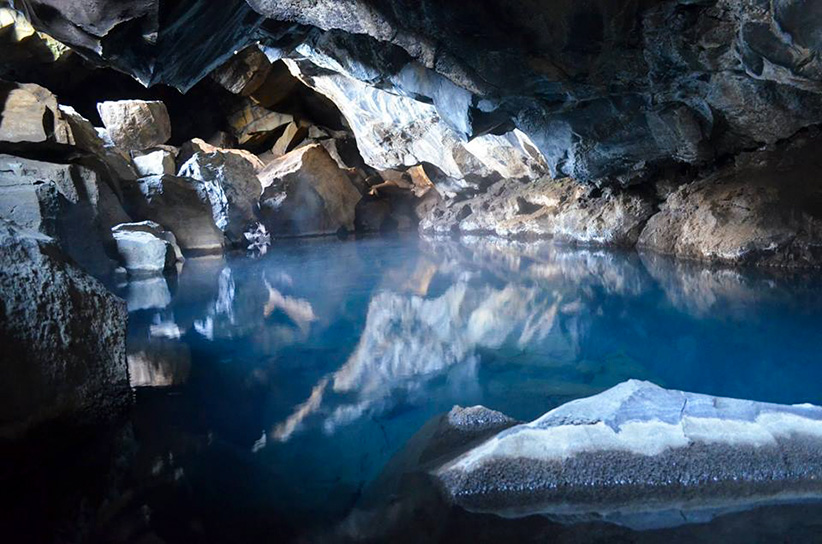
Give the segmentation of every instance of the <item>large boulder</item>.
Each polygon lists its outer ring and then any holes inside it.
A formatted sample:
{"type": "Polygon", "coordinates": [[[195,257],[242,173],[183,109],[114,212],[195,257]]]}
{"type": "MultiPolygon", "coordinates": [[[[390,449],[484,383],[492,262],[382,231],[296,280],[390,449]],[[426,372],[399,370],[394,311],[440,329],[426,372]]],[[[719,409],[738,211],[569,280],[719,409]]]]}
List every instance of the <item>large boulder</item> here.
{"type": "Polygon", "coordinates": [[[641,190],[601,190],[582,185],[570,179],[554,180],[547,177],[532,183],[515,183],[500,181],[481,194],[458,202],[444,201],[431,208],[420,224],[421,231],[429,233],[493,234],[500,237],[523,238],[550,238],[561,242],[588,245],[607,245],[631,247],[635,244],[646,222],[655,212],[655,201],[641,190]]]}
{"type": "Polygon", "coordinates": [[[110,270],[112,263],[107,255],[106,248],[112,241],[109,229],[115,224],[129,220],[118,199],[109,186],[91,169],[75,164],[62,164],[50,163],[0,154],[0,217],[56,238],[66,253],[88,271],[97,276],[105,276],[110,270]]]}
{"type": "Polygon", "coordinates": [[[270,232],[274,235],[293,235],[298,236],[336,233],[341,230],[353,231],[357,207],[361,196],[349,178],[346,171],[342,170],[320,144],[312,144],[295,150],[270,164],[259,176],[264,188],[261,204],[261,212],[270,232]]]}
{"type": "Polygon", "coordinates": [[[177,175],[194,180],[198,183],[198,190],[206,195],[209,201],[216,226],[224,232],[231,243],[236,245],[244,241],[244,234],[256,224],[258,204],[262,189],[253,163],[243,155],[214,148],[211,152],[197,152],[181,166],[177,175]]]}
{"type": "Polygon", "coordinates": [[[143,150],[164,144],[171,138],[171,123],[165,104],[158,101],[122,100],[120,101],[109,101],[98,104],[98,112],[113,142],[119,147],[126,150],[143,150]]]}
{"type": "Polygon", "coordinates": [[[177,246],[175,237],[172,233],[164,231],[160,225],[150,221],[136,223],[128,223],[115,226],[112,230],[122,265],[130,275],[137,276],[157,275],[173,268],[181,256],[181,251],[177,246]]]}
{"type": "Polygon", "coordinates": [[[14,439],[44,423],[57,420],[72,424],[87,424],[105,421],[122,412],[131,400],[127,370],[125,342],[127,313],[125,303],[66,259],[55,242],[42,234],[22,229],[8,222],[0,221],[0,339],[3,345],[0,367],[0,439],[14,439]]]}
{"type": "Polygon", "coordinates": [[[539,513],[567,519],[603,519],[640,527],[678,525],[707,509],[715,513],[771,501],[790,501],[822,496],[822,408],[809,405],[784,406],[667,390],[647,382],[630,380],[594,397],[572,401],[531,422],[502,432],[433,471],[452,501],[468,509],[517,517],[539,513]]]}
{"type": "Polygon", "coordinates": [[[16,149],[32,144],[61,144],[65,145],[74,143],[70,127],[58,107],[57,99],[50,91],[36,84],[0,82],[0,95],[3,99],[2,109],[0,109],[0,147],[16,149]]]}
{"type": "Polygon", "coordinates": [[[184,253],[197,254],[221,253],[223,246],[223,234],[214,223],[210,201],[207,194],[198,188],[199,183],[195,180],[167,175],[146,177],[125,185],[123,189],[128,207],[133,217],[158,223],[173,233],[184,253]]]}

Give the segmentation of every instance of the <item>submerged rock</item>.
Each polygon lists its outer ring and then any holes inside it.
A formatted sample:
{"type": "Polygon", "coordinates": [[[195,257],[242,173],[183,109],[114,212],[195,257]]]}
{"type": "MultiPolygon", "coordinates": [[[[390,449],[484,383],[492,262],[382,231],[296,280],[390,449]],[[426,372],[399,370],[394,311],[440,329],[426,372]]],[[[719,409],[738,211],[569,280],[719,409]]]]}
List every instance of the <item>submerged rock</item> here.
{"type": "Polygon", "coordinates": [[[210,200],[205,192],[196,190],[199,183],[195,180],[172,176],[150,176],[138,180],[124,187],[125,196],[134,217],[140,219],[154,221],[173,233],[181,249],[185,252],[197,254],[221,253],[223,248],[223,234],[214,223],[210,200]]]}
{"type": "Polygon", "coordinates": [[[340,168],[320,144],[312,144],[295,150],[270,164],[259,175],[264,188],[261,205],[264,222],[273,236],[284,235],[303,236],[307,235],[332,234],[342,230],[353,231],[357,204],[362,197],[351,182],[346,172],[340,168]]]}
{"type": "Polygon", "coordinates": [[[171,124],[166,106],[160,101],[123,100],[98,103],[98,110],[101,118],[113,142],[119,147],[126,150],[144,150],[164,144],[171,138],[171,124]]]}
{"type": "Polygon", "coordinates": [[[693,511],[723,511],[763,503],[822,497],[822,408],[809,405],[784,406],[666,390],[650,383],[631,380],[593,397],[572,401],[532,422],[506,430],[434,471],[451,500],[472,511],[491,512],[507,516],[541,514],[580,520],[587,516],[642,527],[681,524],[693,511]]]}
{"type": "Polygon", "coordinates": [[[57,420],[71,424],[90,424],[109,420],[122,412],[131,401],[126,363],[125,338],[127,313],[124,302],[108,292],[105,287],[70,263],[53,240],[39,233],[22,229],[8,222],[0,221],[0,313],[0,336],[3,346],[0,368],[0,438],[14,439],[44,423],[57,420]]]}

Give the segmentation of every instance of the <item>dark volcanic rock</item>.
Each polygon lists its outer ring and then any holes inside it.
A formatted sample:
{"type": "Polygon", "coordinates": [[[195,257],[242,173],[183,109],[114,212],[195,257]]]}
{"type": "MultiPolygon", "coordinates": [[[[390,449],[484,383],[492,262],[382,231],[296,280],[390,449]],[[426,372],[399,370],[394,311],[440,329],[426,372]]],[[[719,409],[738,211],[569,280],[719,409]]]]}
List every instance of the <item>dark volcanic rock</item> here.
{"type": "Polygon", "coordinates": [[[125,351],[126,308],[124,302],[108,292],[103,286],[70,263],[51,239],[38,233],[21,229],[3,220],[0,225],[0,333],[3,345],[0,375],[0,438],[15,439],[42,423],[54,420],[75,424],[90,424],[108,420],[120,413],[131,401],[125,351]]]}
{"type": "MultiPolygon", "coordinates": [[[[31,16],[36,26],[93,57],[102,58],[148,83],[164,82],[186,88],[242,47],[259,39],[268,58],[291,57],[371,87],[429,104],[458,137],[508,132],[515,126],[529,135],[543,153],[554,176],[627,184],[645,179],[659,164],[673,161],[703,165],[720,155],[780,139],[822,120],[822,69],[817,58],[820,46],[814,27],[817,10],[800,0],[763,4],[759,2],[663,0],[537,1],[513,5],[505,0],[482,0],[467,10],[458,0],[413,2],[393,0],[377,3],[365,0],[254,0],[213,3],[191,0],[164,7],[151,0],[129,2],[115,11],[108,0],[69,1],[57,14],[52,0],[27,0],[15,3],[31,16]]],[[[215,77],[237,93],[257,86],[265,71],[263,58],[253,50],[215,77]]]]}

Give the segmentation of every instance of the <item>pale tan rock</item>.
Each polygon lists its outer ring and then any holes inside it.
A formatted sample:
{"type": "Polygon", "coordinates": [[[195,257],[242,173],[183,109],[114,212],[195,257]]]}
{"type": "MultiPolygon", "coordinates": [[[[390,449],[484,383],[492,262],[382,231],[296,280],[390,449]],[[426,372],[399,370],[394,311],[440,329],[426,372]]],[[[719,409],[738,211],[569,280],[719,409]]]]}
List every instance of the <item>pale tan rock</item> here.
{"type": "Polygon", "coordinates": [[[0,96],[4,96],[5,100],[0,111],[0,142],[15,144],[42,144],[47,143],[56,144],[73,145],[74,141],[70,127],[60,111],[55,95],[43,87],[35,84],[0,82],[0,96]]]}
{"type": "Polygon", "coordinates": [[[259,176],[264,189],[260,205],[264,220],[273,235],[308,235],[329,234],[344,230],[352,231],[354,227],[356,206],[361,197],[347,175],[318,143],[292,151],[269,165],[259,176]]]}
{"type": "Polygon", "coordinates": [[[144,150],[164,144],[171,138],[171,124],[167,109],[163,103],[158,101],[127,100],[102,102],[98,104],[98,112],[113,142],[124,150],[144,150]]]}

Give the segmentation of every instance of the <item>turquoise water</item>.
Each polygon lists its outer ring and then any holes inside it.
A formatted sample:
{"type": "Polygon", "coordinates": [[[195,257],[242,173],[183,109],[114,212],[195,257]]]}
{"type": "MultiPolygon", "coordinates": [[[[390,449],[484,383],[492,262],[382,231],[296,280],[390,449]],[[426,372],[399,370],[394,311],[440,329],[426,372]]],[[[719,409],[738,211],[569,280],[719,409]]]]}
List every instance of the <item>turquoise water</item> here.
{"type": "MultiPolygon", "coordinates": [[[[647,379],[668,388],[781,403],[822,403],[822,283],[819,276],[719,269],[653,256],[468,239],[464,241],[383,238],[345,241],[333,239],[277,243],[264,257],[188,260],[176,282],[149,282],[123,287],[130,304],[129,360],[138,398],[132,424],[134,446],[127,474],[136,492],[108,524],[109,530],[131,522],[130,540],[150,534],[166,542],[284,540],[333,541],[358,535],[357,511],[386,464],[428,419],[457,405],[483,405],[527,421],[571,399],[592,395],[629,378],[647,379]]],[[[760,526],[733,515],[708,523],[645,536],[609,526],[560,526],[545,520],[495,520],[463,513],[403,522],[400,541],[477,540],[494,535],[540,534],[577,542],[605,538],[666,540],[739,525],[747,538],[818,535],[818,508],[806,510],[771,510],[752,518],[780,520],[760,526]]],[[[382,518],[368,523],[389,526],[397,519],[382,518]]],[[[383,498],[401,503],[404,497],[383,498]]]]}

